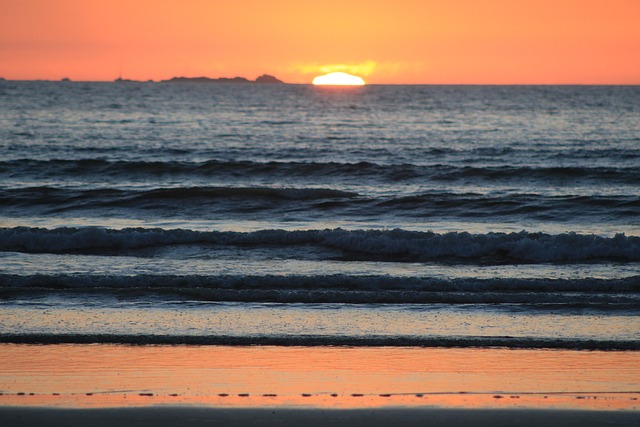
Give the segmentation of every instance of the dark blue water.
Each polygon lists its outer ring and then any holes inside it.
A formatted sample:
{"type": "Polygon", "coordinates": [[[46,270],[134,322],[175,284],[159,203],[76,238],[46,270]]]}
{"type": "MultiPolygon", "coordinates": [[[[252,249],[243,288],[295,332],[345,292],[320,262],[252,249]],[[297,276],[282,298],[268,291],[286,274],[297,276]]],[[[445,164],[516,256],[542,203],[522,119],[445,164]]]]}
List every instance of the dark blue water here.
{"type": "Polygon", "coordinates": [[[640,87],[497,86],[372,86],[340,88],[287,85],[140,83],[22,82],[0,82],[0,337],[6,341],[259,343],[375,345],[490,345],[583,348],[640,348],[640,87]]]}

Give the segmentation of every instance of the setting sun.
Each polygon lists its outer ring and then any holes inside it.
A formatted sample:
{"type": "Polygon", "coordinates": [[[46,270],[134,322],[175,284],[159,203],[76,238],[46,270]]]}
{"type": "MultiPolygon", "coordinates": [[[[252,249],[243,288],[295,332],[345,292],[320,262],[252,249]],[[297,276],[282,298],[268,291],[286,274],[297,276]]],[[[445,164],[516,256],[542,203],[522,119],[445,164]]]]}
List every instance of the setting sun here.
{"type": "Polygon", "coordinates": [[[360,77],[348,74],[344,72],[333,72],[331,73],[315,77],[312,83],[315,85],[339,85],[343,86],[350,85],[365,85],[365,81],[360,77]]]}

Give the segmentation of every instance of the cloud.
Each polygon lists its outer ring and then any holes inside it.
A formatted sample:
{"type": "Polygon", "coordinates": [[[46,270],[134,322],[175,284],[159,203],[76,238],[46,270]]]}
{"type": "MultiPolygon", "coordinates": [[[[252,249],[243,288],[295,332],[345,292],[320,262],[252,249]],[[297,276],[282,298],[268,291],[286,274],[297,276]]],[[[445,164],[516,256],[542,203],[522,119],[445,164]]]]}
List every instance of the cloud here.
{"type": "Polygon", "coordinates": [[[376,61],[369,60],[361,63],[342,63],[332,64],[310,63],[292,63],[289,68],[292,71],[307,75],[311,74],[315,75],[320,74],[325,74],[338,71],[365,77],[371,75],[378,66],[376,61]]]}
{"type": "Polygon", "coordinates": [[[299,62],[290,64],[285,71],[307,76],[315,76],[339,71],[363,77],[373,76],[386,78],[400,74],[404,72],[416,72],[425,68],[422,63],[412,62],[380,62],[372,60],[353,63],[303,63],[299,62]]]}

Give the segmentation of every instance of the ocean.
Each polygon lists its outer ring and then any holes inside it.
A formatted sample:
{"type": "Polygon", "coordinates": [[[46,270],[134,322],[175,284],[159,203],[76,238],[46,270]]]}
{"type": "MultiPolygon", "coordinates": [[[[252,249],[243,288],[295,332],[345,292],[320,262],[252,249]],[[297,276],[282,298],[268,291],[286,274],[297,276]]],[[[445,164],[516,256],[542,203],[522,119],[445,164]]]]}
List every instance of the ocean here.
{"type": "Polygon", "coordinates": [[[345,88],[298,85],[124,82],[0,82],[0,341],[6,343],[69,343],[388,347],[488,347],[589,350],[640,350],[640,86],[431,86],[371,85],[345,88]]]}

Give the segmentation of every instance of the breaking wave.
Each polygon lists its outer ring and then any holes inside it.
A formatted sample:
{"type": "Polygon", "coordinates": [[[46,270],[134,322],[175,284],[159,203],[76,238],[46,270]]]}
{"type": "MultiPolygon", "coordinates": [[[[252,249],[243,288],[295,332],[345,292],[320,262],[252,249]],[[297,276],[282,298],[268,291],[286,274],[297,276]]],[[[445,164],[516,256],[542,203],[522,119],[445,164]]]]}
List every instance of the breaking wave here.
{"type": "Polygon", "coordinates": [[[398,229],[388,230],[357,230],[333,229],[300,231],[264,230],[252,232],[210,231],[197,231],[182,229],[167,230],[163,229],[129,228],[119,230],[93,227],[52,229],[25,227],[0,228],[0,251],[40,253],[94,253],[159,246],[194,244],[248,247],[299,246],[305,245],[342,251],[344,258],[360,260],[411,261],[444,260],[454,262],[500,262],[523,263],[574,262],[601,260],[628,262],[640,262],[640,237],[618,234],[613,237],[568,233],[554,235],[530,232],[473,234],[465,232],[434,233],[398,229]]]}

